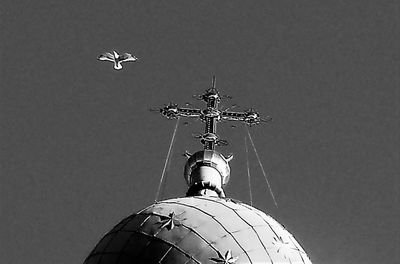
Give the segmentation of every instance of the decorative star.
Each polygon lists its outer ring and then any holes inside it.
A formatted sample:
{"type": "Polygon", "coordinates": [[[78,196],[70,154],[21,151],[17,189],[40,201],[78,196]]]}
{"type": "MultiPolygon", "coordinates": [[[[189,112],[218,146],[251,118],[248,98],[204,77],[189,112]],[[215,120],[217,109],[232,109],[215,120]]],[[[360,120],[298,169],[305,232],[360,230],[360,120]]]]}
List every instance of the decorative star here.
{"type": "Polygon", "coordinates": [[[183,212],[177,215],[175,215],[175,212],[170,212],[168,216],[160,216],[161,220],[159,223],[161,224],[161,225],[160,229],[167,228],[167,230],[172,230],[175,226],[179,226],[181,224],[180,220],[176,218],[178,216],[182,214],[183,214],[183,212]]]}
{"type": "Polygon", "coordinates": [[[217,251],[218,255],[218,258],[211,258],[209,259],[216,263],[231,264],[235,263],[237,261],[238,257],[232,257],[232,255],[231,250],[228,250],[223,257],[219,251],[217,251]]]}
{"type": "Polygon", "coordinates": [[[123,68],[122,67],[121,63],[124,62],[133,62],[139,59],[136,58],[136,57],[129,53],[118,54],[116,51],[112,51],[112,53],[108,52],[101,54],[98,58],[98,60],[105,61],[109,61],[114,63],[114,68],[115,70],[119,70],[123,68]]]}
{"type": "MultiPolygon", "coordinates": [[[[271,243],[277,247],[276,253],[282,252],[283,255],[286,260],[287,257],[287,253],[291,250],[295,250],[300,252],[300,250],[296,248],[291,247],[289,246],[289,242],[282,240],[284,239],[280,236],[276,236],[278,237],[273,237],[274,240],[276,240],[271,243]]],[[[289,259],[290,261],[290,258],[289,259]]]]}

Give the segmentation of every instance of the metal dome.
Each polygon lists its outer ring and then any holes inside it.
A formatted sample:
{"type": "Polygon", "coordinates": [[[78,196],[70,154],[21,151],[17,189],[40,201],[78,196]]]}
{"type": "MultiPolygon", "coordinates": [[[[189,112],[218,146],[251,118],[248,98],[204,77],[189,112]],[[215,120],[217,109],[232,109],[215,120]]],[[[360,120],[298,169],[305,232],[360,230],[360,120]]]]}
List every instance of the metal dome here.
{"type": "Polygon", "coordinates": [[[196,196],[192,197],[178,198],[158,202],[124,219],[108,233],[104,236],[87,258],[84,264],[110,264],[153,263],[170,264],[209,263],[275,263],[311,263],[303,249],[286,229],[271,217],[256,209],[243,203],[217,197],[196,196]]]}

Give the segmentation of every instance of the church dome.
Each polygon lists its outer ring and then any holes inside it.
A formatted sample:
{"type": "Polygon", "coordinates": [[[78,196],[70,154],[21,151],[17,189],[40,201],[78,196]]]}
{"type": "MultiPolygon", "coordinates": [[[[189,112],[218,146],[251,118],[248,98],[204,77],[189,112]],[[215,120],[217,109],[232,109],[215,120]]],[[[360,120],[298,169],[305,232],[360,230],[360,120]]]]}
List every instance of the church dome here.
{"type": "Polygon", "coordinates": [[[163,264],[216,263],[294,263],[311,263],[301,246],[287,230],[270,216],[246,204],[229,199],[206,196],[193,196],[189,197],[170,199],[155,203],[123,220],[104,236],[86,259],[84,264],[104,264],[159,263],[163,264]]]}
{"type": "MultiPolygon", "coordinates": [[[[253,207],[225,197],[224,186],[228,183],[230,176],[229,162],[234,156],[226,157],[214,149],[217,146],[226,145],[227,141],[219,139],[216,133],[217,123],[223,121],[238,121],[250,126],[259,124],[262,120],[254,110],[242,112],[220,111],[218,107],[221,98],[215,86],[215,76],[211,88],[198,98],[206,102],[207,106],[206,110],[182,107],[172,104],[160,109],[160,113],[170,119],[177,119],[156,197],[157,200],[179,121],[179,117],[197,118],[205,123],[205,133],[199,137],[204,149],[193,154],[185,153],[188,159],[185,166],[184,177],[188,186],[187,197],[171,199],[157,202],[136,213],[124,219],[102,238],[86,259],[84,264],[188,264],[212,263],[233,264],[249,263],[282,264],[286,263],[295,264],[312,264],[302,248],[292,235],[281,225],[271,217],[253,207]]],[[[249,132],[248,134],[255,150],[255,148],[249,132]]]]}

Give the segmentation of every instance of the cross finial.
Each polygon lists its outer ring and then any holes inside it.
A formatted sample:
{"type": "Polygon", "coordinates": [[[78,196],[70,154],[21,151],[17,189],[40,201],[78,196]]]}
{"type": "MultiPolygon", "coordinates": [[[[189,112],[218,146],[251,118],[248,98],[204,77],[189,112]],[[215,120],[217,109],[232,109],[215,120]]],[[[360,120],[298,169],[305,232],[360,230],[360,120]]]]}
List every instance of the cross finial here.
{"type": "Polygon", "coordinates": [[[214,149],[217,146],[228,144],[225,140],[221,140],[217,134],[217,124],[222,121],[239,121],[251,126],[267,120],[261,118],[258,112],[251,109],[241,112],[236,112],[219,109],[219,104],[221,100],[227,96],[221,96],[216,88],[216,79],[213,75],[212,82],[212,87],[206,90],[202,95],[196,96],[196,98],[205,102],[207,106],[203,109],[195,108],[180,107],[176,104],[171,103],[159,110],[161,114],[169,119],[175,119],[179,117],[197,118],[205,123],[205,127],[204,134],[198,136],[205,149],[192,154],[186,153],[188,159],[185,166],[184,176],[189,187],[187,194],[188,196],[197,195],[208,195],[212,196],[225,197],[223,187],[228,183],[230,176],[230,169],[229,162],[233,156],[226,157],[214,149]]]}
{"type": "Polygon", "coordinates": [[[205,93],[197,97],[205,102],[207,107],[203,109],[194,108],[178,107],[178,105],[171,103],[163,108],[160,109],[160,113],[164,116],[170,119],[174,119],[178,117],[185,117],[198,118],[205,123],[205,129],[204,134],[200,136],[201,142],[204,146],[204,149],[213,150],[216,145],[222,145],[227,141],[220,140],[217,134],[217,123],[221,121],[240,121],[250,126],[258,124],[262,122],[270,121],[270,118],[265,119],[260,117],[259,113],[252,109],[240,112],[237,112],[225,110],[220,110],[218,105],[221,100],[221,96],[216,88],[216,77],[212,76],[212,87],[204,92],[205,93]]]}

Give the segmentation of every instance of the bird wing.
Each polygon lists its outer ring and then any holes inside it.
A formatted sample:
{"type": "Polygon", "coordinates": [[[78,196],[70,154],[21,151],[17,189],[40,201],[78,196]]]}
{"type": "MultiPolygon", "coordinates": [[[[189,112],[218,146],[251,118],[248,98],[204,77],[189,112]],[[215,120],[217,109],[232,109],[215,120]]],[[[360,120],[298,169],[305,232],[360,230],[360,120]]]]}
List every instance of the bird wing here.
{"type": "Polygon", "coordinates": [[[102,54],[97,58],[100,60],[105,61],[109,61],[114,62],[115,60],[114,56],[111,53],[107,52],[102,54]]]}
{"type": "Polygon", "coordinates": [[[125,62],[132,61],[136,61],[137,59],[136,57],[129,53],[125,53],[120,56],[121,61],[125,62]]]}

